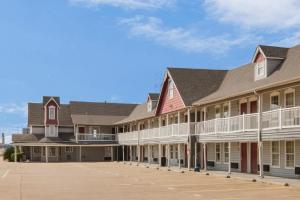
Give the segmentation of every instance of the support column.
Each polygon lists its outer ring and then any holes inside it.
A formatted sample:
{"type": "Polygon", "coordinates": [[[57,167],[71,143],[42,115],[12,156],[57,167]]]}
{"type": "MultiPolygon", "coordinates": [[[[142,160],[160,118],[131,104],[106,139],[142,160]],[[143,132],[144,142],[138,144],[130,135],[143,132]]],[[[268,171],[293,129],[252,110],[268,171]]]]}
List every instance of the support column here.
{"type": "Polygon", "coordinates": [[[170,144],[167,144],[168,151],[167,149],[168,155],[167,153],[168,157],[168,168],[170,168],[170,144]]]}
{"type": "Polygon", "coordinates": [[[190,126],[191,128],[190,123],[191,119],[190,118],[190,108],[188,108],[188,113],[187,111],[188,117],[188,123],[187,121],[188,127],[188,131],[187,129],[188,137],[187,152],[188,160],[187,158],[188,165],[187,163],[188,169],[189,171],[191,167],[191,135],[190,126]]]}
{"type": "Polygon", "coordinates": [[[263,154],[263,142],[261,141],[258,143],[259,147],[259,159],[260,173],[260,177],[263,178],[264,177],[263,166],[263,158],[262,160],[263,154]]]}
{"type": "Polygon", "coordinates": [[[259,116],[258,121],[259,119],[258,124],[258,136],[257,140],[258,138],[259,154],[259,161],[260,171],[260,175],[258,175],[262,178],[264,177],[263,166],[263,149],[262,132],[262,95],[260,94],[261,95],[256,95],[258,96],[258,100],[259,116]]]}
{"type": "Polygon", "coordinates": [[[151,157],[150,159],[151,155],[150,150],[150,145],[148,143],[148,163],[150,166],[151,162],[151,157]]]}
{"type": "Polygon", "coordinates": [[[130,165],[132,162],[132,146],[130,144],[130,165]]]}
{"type": "Polygon", "coordinates": [[[207,161],[206,148],[206,143],[204,143],[203,146],[203,152],[204,150],[203,154],[204,156],[203,155],[204,159],[204,171],[207,171],[207,161]]]}
{"type": "Polygon", "coordinates": [[[45,146],[45,162],[48,163],[48,146],[45,146]]]}
{"type": "Polygon", "coordinates": [[[194,168],[198,167],[197,166],[197,152],[198,154],[197,149],[197,142],[195,142],[194,151],[195,149],[194,156],[195,156],[194,159],[194,168]]]}
{"type": "Polygon", "coordinates": [[[178,150],[178,166],[180,170],[181,168],[181,147],[180,149],[181,145],[182,144],[178,144],[178,148],[177,146],[178,150]]]}
{"type": "Polygon", "coordinates": [[[158,166],[161,167],[162,162],[161,164],[161,144],[158,144],[158,149],[159,147],[158,151],[159,149],[158,158],[159,156],[159,161],[158,164],[159,162],[158,166]]]}
{"type": "Polygon", "coordinates": [[[111,146],[111,161],[115,160],[114,159],[114,155],[113,146],[111,146]]]}
{"type": "Polygon", "coordinates": [[[17,162],[17,146],[14,146],[14,162],[17,162]]]}
{"type": "Polygon", "coordinates": [[[79,162],[82,162],[82,148],[83,147],[79,146],[79,162]]]}
{"type": "Polygon", "coordinates": [[[229,142],[228,145],[229,156],[228,163],[228,173],[231,174],[231,142],[229,142]]]}
{"type": "Polygon", "coordinates": [[[123,163],[125,163],[125,148],[123,144],[122,149],[122,154],[123,158],[122,156],[123,160],[123,163]]]}

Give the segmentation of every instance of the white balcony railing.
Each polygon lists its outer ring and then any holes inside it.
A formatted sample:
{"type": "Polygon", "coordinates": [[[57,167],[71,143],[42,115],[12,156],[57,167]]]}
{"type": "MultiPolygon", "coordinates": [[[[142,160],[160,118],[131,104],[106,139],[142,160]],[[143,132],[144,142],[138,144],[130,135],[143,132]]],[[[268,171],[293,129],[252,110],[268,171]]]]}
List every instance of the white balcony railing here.
{"type": "Polygon", "coordinates": [[[259,118],[257,113],[253,114],[248,114],[225,118],[220,118],[206,121],[197,123],[195,129],[196,134],[204,134],[223,133],[241,132],[257,130],[258,128],[258,120],[259,118]]]}
{"type": "Polygon", "coordinates": [[[138,131],[132,131],[134,132],[119,133],[118,136],[118,141],[122,143],[123,142],[129,142],[127,141],[133,142],[138,141],[138,131]]]}
{"type": "Polygon", "coordinates": [[[77,141],[116,141],[116,135],[114,134],[103,134],[99,133],[95,134],[83,133],[77,133],[76,136],[77,141]]]}

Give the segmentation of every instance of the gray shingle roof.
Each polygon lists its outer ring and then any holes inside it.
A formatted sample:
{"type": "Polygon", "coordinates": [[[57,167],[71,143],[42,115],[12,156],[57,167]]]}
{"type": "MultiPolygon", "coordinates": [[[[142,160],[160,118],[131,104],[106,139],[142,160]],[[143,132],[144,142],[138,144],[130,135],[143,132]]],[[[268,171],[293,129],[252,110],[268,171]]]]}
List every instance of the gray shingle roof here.
{"type": "MultiPolygon", "coordinates": [[[[28,125],[44,125],[44,107],[42,103],[29,103],[28,106],[28,125]]],[[[65,126],[73,125],[70,113],[70,106],[65,104],[61,104],[58,113],[59,124],[62,125],[67,125],[65,126]]]]}
{"type": "Polygon", "coordinates": [[[271,74],[267,77],[263,79],[255,81],[254,74],[255,65],[251,63],[234,69],[229,71],[226,75],[218,90],[211,94],[193,103],[197,105],[208,103],[222,99],[228,98],[234,96],[240,95],[246,93],[253,92],[255,88],[257,90],[262,89],[269,86],[275,86],[276,83],[282,83],[300,78],[300,44],[288,50],[286,58],[278,68],[271,74]]]}
{"type": "Polygon", "coordinates": [[[156,101],[158,100],[160,94],[158,93],[149,93],[149,96],[151,100],[156,101]]]}
{"type": "Polygon", "coordinates": [[[193,102],[206,96],[217,90],[224,78],[228,70],[219,70],[199,69],[177,68],[167,68],[186,106],[190,106],[193,102]]]}
{"type": "Polygon", "coordinates": [[[259,46],[263,52],[266,57],[281,58],[286,58],[288,50],[290,49],[288,48],[279,47],[263,45],[259,45],[259,46]]]}
{"type": "Polygon", "coordinates": [[[143,104],[137,105],[136,107],[129,116],[120,121],[117,122],[117,124],[127,123],[130,122],[141,119],[145,119],[150,118],[155,116],[155,109],[154,109],[150,112],[147,111],[147,104],[145,103],[143,104]]]}

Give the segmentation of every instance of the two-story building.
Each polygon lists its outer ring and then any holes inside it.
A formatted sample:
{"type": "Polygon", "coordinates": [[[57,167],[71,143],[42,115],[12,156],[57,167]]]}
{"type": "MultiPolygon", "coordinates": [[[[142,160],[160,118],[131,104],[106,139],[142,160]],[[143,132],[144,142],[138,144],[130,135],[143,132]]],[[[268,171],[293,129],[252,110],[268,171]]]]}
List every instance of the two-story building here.
{"type": "Polygon", "coordinates": [[[28,110],[28,124],[29,134],[13,135],[13,143],[16,148],[21,147],[27,159],[34,161],[56,161],[121,160],[169,167],[174,166],[191,168],[197,166],[204,170],[218,170],[239,172],[299,178],[300,168],[300,45],[290,48],[286,48],[260,45],[256,49],[252,59],[248,64],[229,70],[220,70],[177,68],[167,68],[159,93],[149,93],[144,104],[128,104],[73,102],[61,105],[58,97],[44,97],[43,103],[29,103],[28,110]]]}

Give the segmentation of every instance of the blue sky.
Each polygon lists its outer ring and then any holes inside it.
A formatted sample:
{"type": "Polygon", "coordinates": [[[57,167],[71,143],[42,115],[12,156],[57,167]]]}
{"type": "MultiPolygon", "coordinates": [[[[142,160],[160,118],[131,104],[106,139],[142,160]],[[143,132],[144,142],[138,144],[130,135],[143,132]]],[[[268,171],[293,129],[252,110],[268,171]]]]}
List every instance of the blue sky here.
{"type": "Polygon", "coordinates": [[[231,69],[250,61],[257,44],[265,44],[285,46],[292,46],[300,43],[300,1],[292,0],[281,1],[277,0],[267,0],[263,1],[255,0],[196,0],[192,1],[178,0],[35,0],[28,1],[18,0],[1,0],[0,5],[0,88],[1,92],[0,105],[0,131],[8,134],[18,131],[22,127],[26,126],[27,119],[26,108],[27,102],[40,102],[43,95],[57,95],[66,103],[71,100],[123,102],[139,103],[145,101],[147,93],[159,91],[165,68],[169,66],[220,69],[231,69]]]}

